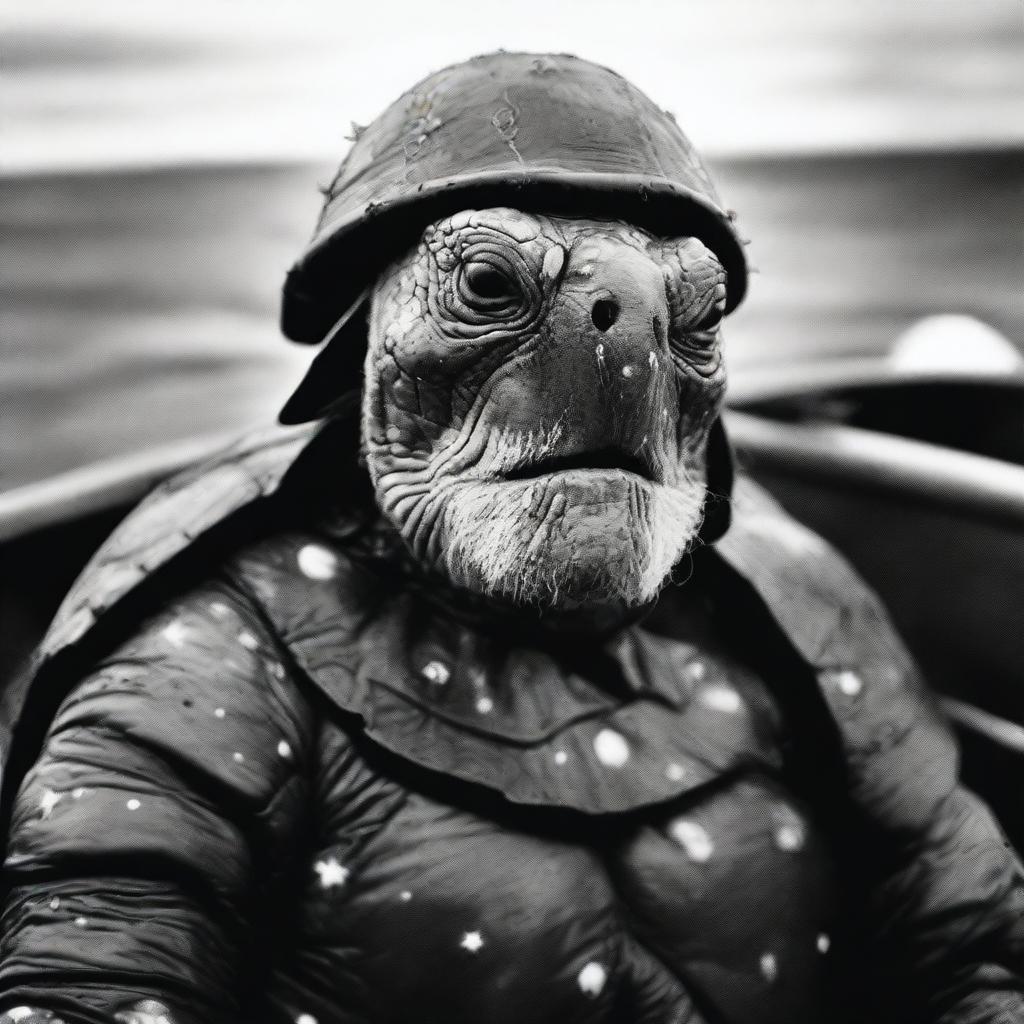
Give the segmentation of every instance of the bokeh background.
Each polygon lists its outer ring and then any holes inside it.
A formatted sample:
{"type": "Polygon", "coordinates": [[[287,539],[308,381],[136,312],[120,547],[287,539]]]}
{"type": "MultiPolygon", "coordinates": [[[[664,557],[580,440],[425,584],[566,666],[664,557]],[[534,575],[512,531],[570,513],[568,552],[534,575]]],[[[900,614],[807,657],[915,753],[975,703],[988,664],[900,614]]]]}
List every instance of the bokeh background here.
{"type": "Polygon", "coordinates": [[[615,67],[651,94],[707,152],[729,205],[738,210],[757,271],[747,303],[727,326],[728,352],[734,377],[759,364],[819,360],[884,351],[905,326],[928,313],[976,314],[1024,348],[1024,8],[1021,0],[696,0],[392,2],[175,0],[10,0],[0,8],[0,262],[0,491],[99,459],[271,420],[312,354],[284,342],[276,327],[278,289],[286,269],[313,227],[323,183],[346,148],[351,121],[364,123],[415,80],[444,64],[496,48],[574,52],[615,67]]]}

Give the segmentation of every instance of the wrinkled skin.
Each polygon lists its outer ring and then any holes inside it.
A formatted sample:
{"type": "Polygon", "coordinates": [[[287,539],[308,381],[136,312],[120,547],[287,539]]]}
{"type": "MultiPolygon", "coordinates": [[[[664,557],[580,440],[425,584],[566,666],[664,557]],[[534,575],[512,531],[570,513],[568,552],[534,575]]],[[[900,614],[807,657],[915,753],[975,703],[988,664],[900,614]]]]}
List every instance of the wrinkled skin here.
{"type": "Polygon", "coordinates": [[[554,610],[631,608],[651,601],[699,531],[706,488],[706,453],[709,429],[718,414],[725,382],[718,327],[725,305],[725,272],[712,252],[695,238],[658,238],[624,223],[532,215],[500,208],[459,213],[427,227],[418,245],[383,273],[372,295],[362,428],[364,449],[378,503],[420,563],[446,573],[455,584],[491,596],[554,610]]]}

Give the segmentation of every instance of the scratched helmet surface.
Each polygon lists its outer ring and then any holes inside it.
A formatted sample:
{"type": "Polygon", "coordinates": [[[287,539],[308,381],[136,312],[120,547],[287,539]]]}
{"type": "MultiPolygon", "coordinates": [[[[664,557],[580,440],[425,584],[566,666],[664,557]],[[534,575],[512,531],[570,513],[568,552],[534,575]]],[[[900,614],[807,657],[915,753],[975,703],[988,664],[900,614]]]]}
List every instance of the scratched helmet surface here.
{"type": "Polygon", "coordinates": [[[613,216],[665,236],[687,234],[698,237],[721,258],[728,275],[728,310],[736,307],[744,295],[747,276],[742,244],[698,154],[672,118],[632,84],[609,69],[572,56],[500,52],[478,57],[432,74],[404,94],[358,135],[332,183],[312,240],[286,278],[281,327],[291,340],[317,344],[357,301],[374,276],[433,220],[464,208],[503,205],[538,211],[613,216]]]}

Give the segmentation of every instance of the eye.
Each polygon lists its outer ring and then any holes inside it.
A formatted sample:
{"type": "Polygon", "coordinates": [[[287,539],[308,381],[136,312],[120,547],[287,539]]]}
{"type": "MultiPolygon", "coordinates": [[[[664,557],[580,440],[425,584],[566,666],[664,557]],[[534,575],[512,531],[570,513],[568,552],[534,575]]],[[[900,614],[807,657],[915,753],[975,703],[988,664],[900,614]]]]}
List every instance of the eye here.
{"type": "Polygon", "coordinates": [[[518,296],[518,289],[514,281],[503,271],[490,262],[479,260],[467,264],[464,269],[464,280],[468,293],[467,298],[475,298],[489,301],[513,299],[518,296]]]}
{"type": "Polygon", "coordinates": [[[717,256],[701,241],[695,238],[674,239],[666,243],[665,258],[662,268],[670,314],[670,335],[676,339],[681,351],[688,350],[704,359],[715,351],[720,326],[725,314],[727,299],[727,281],[726,272],[717,256]]]}
{"type": "Polygon", "coordinates": [[[478,336],[521,329],[538,315],[543,307],[544,294],[538,281],[539,274],[528,253],[515,239],[500,231],[480,229],[462,232],[461,252],[449,269],[438,265],[437,296],[450,332],[461,337],[478,336]]]}
{"type": "Polygon", "coordinates": [[[726,291],[723,273],[719,279],[701,280],[697,274],[679,275],[672,266],[666,266],[663,271],[670,313],[670,335],[682,348],[702,353],[712,350],[718,337],[718,331],[725,314],[726,302],[726,291]]]}
{"type": "Polygon", "coordinates": [[[724,317],[724,303],[713,305],[700,320],[691,330],[695,332],[704,333],[711,333],[717,330],[721,323],[724,317]]]}
{"type": "Polygon", "coordinates": [[[726,301],[726,288],[723,276],[714,282],[713,287],[697,292],[697,300],[690,309],[691,325],[687,329],[694,337],[698,344],[708,345],[712,342],[725,315],[726,301]]]}

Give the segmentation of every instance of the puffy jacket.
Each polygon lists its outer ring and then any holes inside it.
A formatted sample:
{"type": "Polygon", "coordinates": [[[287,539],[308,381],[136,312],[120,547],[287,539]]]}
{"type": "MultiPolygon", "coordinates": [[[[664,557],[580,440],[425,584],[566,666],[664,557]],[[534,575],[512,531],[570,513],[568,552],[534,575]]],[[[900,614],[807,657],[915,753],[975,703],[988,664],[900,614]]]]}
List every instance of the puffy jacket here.
{"type": "Polygon", "coordinates": [[[335,505],[309,515],[288,473],[307,436],[287,442],[254,442],[162,489],[117,531],[73,590],[42,648],[4,782],[8,835],[0,957],[0,1020],[177,1024],[221,1022],[594,1022],[762,1024],[855,1021],[1010,1023],[1024,1020],[1024,874],[984,805],[958,785],[955,745],[872,595],[838,557],[745,480],[737,490],[733,529],[647,617],[597,637],[561,636],[453,594],[407,564],[388,532],[335,505]]]}

